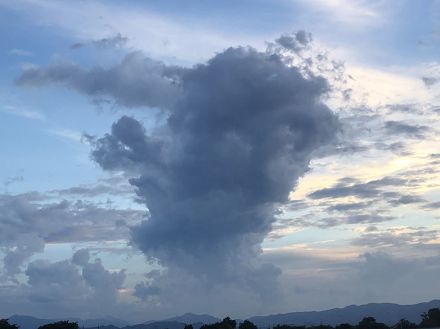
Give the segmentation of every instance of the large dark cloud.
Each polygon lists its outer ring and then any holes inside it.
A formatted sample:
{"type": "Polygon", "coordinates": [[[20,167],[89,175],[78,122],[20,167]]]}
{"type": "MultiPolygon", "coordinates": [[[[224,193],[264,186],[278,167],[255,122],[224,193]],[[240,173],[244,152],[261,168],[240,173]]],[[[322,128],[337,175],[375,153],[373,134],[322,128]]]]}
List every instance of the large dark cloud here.
{"type": "Polygon", "coordinates": [[[259,252],[259,245],[271,229],[277,205],[286,201],[298,178],[306,172],[313,152],[334,139],[338,129],[338,120],[319,99],[329,90],[326,81],[321,77],[304,77],[297,68],[287,66],[279,55],[259,52],[250,48],[231,48],[217,55],[207,63],[187,70],[180,80],[181,97],[173,108],[166,124],[158,133],[147,135],[140,122],[130,117],[123,117],[113,125],[111,133],[96,141],[93,157],[105,169],[137,172],[140,177],[130,180],[150,210],[151,217],[132,231],[133,242],[149,257],[169,268],[178,267],[216,282],[237,279],[256,287],[260,286],[259,277],[276,275],[278,271],[269,266],[255,266],[255,257],[259,252]]]}

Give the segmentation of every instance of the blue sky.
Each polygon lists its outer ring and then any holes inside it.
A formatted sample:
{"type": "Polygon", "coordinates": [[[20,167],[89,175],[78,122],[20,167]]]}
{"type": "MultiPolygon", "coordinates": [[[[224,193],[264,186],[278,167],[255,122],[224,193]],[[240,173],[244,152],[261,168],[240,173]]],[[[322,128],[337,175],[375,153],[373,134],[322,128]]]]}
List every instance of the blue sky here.
{"type": "MultiPolygon", "coordinates": [[[[436,1],[287,0],[271,1],[78,1],[25,0],[0,2],[0,70],[0,150],[3,156],[0,166],[0,254],[4,261],[0,263],[0,317],[20,312],[48,318],[69,315],[87,317],[111,315],[138,321],[190,312],[243,317],[256,314],[330,308],[356,303],[379,302],[413,303],[436,298],[440,292],[434,283],[440,272],[439,262],[440,224],[439,130],[440,68],[438,63],[440,4],[436,1]],[[242,71],[214,70],[241,58],[263,61],[258,68],[271,64],[270,54],[280,59],[284,68],[271,77],[282,78],[283,69],[296,71],[295,80],[280,81],[279,89],[261,88],[261,94],[241,99],[241,91],[258,86],[259,80],[243,86],[242,71]],[[212,135],[223,127],[217,107],[226,112],[232,107],[235,127],[222,147],[212,135]],[[243,153],[231,154],[242,143],[251,143],[243,150],[257,149],[265,141],[272,141],[274,148],[262,149],[248,163],[243,153]],[[292,119],[292,135],[285,140],[275,110],[292,119]],[[252,110],[268,100],[279,105],[264,109],[270,113],[263,121],[252,110]],[[283,95],[284,87],[294,103],[279,103],[274,95],[283,95]],[[161,186],[168,196],[161,199],[151,186],[161,186]],[[229,85],[218,82],[221,71],[228,73],[229,85]],[[291,49],[278,38],[282,36],[295,43],[291,49]],[[240,128],[256,122],[260,125],[240,132],[240,128]],[[211,167],[227,158],[225,165],[211,171],[211,167]],[[392,283],[388,274],[397,268],[396,279],[392,283]],[[244,48],[225,49],[250,45],[255,53],[244,48]],[[198,195],[196,189],[207,189],[206,195],[198,195]],[[78,293],[69,298],[70,286],[78,293]],[[90,307],[105,298],[101,307],[90,307]],[[70,282],[62,279],[68,271],[70,282]],[[325,80],[324,92],[318,86],[325,80]],[[318,105],[306,99],[319,99],[318,105]],[[292,106],[292,113],[281,112],[292,106]],[[248,192],[248,185],[259,191],[248,192]],[[211,237],[211,244],[202,237],[211,237]]],[[[260,77],[257,69],[246,73],[260,77]]]]}

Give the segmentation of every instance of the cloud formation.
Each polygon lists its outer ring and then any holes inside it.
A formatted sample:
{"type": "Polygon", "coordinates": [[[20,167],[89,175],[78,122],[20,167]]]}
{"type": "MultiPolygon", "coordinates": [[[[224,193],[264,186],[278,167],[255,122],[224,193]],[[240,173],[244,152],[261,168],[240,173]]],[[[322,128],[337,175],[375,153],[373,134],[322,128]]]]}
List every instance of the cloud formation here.
{"type": "MultiPolygon", "coordinates": [[[[168,269],[178,268],[185,272],[207,280],[210,284],[234,281],[257,289],[270,286],[267,280],[277,276],[278,270],[269,265],[258,264],[256,256],[260,253],[260,244],[271,229],[277,206],[287,201],[289,193],[295,185],[298,178],[306,173],[314,151],[335,140],[339,126],[337,118],[320,100],[329,88],[324,78],[315,76],[305,78],[297,67],[287,66],[280,54],[259,52],[251,48],[240,47],[227,49],[207,62],[184,71],[178,84],[182,94],[174,105],[166,109],[171,112],[165,125],[149,136],[140,122],[133,118],[125,116],[113,124],[111,133],[95,141],[94,159],[106,170],[122,170],[139,175],[130,181],[137,189],[137,194],[148,206],[151,216],[132,230],[133,243],[143,251],[148,258],[156,260],[168,269]]],[[[139,294],[151,289],[139,285],[139,294]]]]}
{"type": "Polygon", "coordinates": [[[111,132],[103,137],[91,139],[94,146],[92,157],[103,169],[122,171],[137,177],[130,180],[140,200],[148,206],[150,217],[132,229],[132,243],[145,253],[148,259],[159,262],[168,272],[165,276],[157,277],[151,282],[138,284],[136,294],[140,296],[162,293],[162,287],[156,287],[155,283],[167,286],[164,277],[177,279],[176,273],[196,277],[207,286],[234,283],[263,295],[275,292],[279,269],[258,259],[261,243],[271,230],[278,207],[286,202],[298,179],[308,171],[310,161],[317,150],[335,141],[340,127],[338,119],[321,100],[331,90],[326,78],[312,73],[311,61],[303,58],[300,54],[306,46],[310,48],[311,36],[302,31],[291,35],[284,35],[264,53],[249,47],[228,48],[205,63],[189,68],[172,67],[145,57],[139,52],[128,54],[122,62],[111,68],[94,68],[86,70],[72,63],[53,63],[45,67],[27,69],[17,81],[19,85],[40,86],[50,84],[61,84],[93,98],[108,97],[122,105],[130,107],[158,107],[168,114],[164,125],[147,134],[141,122],[126,115],[113,124],[111,132]]]}
{"type": "Polygon", "coordinates": [[[17,80],[17,84],[23,86],[40,86],[52,84],[61,85],[79,92],[93,97],[95,101],[100,101],[106,97],[111,97],[115,103],[123,106],[134,107],[144,106],[153,107],[166,107],[172,105],[180,93],[179,88],[175,80],[183,69],[171,66],[166,66],[162,63],[145,57],[139,52],[134,52],[127,55],[120,64],[110,69],[99,67],[87,70],[78,65],[68,62],[55,62],[45,67],[35,67],[26,69],[17,80]]]}
{"type": "MultiPolygon", "coordinates": [[[[96,40],[91,41],[90,44],[95,47],[99,49],[108,49],[106,48],[114,49],[123,48],[127,43],[129,39],[129,38],[122,36],[119,32],[115,35],[110,37],[107,37],[96,40]]],[[[72,49],[78,49],[87,46],[87,43],[80,42],[76,42],[69,47],[72,49]]]]}
{"type": "Polygon", "coordinates": [[[63,317],[82,316],[86,317],[91,315],[104,316],[124,305],[120,303],[119,291],[123,286],[126,277],[125,270],[111,271],[105,268],[101,260],[97,258],[91,261],[88,250],[82,249],[74,254],[73,258],[54,262],[41,259],[34,260],[27,265],[24,275],[26,281],[15,287],[2,286],[2,309],[11,312],[18,309],[29,314],[40,316],[47,316],[57,314],[63,317]],[[4,298],[9,292],[14,298],[4,298]]]}
{"type": "Polygon", "coordinates": [[[122,210],[105,207],[92,203],[79,200],[75,201],[63,200],[59,201],[49,200],[47,195],[36,193],[14,195],[0,195],[0,251],[5,255],[3,259],[5,274],[12,276],[21,272],[21,266],[33,255],[43,251],[46,243],[52,243],[88,241],[109,241],[121,239],[128,239],[129,232],[127,227],[139,221],[146,212],[126,209],[122,210]]]}

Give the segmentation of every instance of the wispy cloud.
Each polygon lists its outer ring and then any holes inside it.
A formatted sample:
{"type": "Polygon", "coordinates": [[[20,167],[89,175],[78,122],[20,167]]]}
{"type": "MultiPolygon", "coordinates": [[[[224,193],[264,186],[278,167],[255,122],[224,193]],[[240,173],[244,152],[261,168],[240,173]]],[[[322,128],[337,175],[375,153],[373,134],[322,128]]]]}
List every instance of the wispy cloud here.
{"type": "Polygon", "coordinates": [[[50,133],[56,136],[72,141],[81,143],[82,141],[83,134],[80,132],[75,130],[63,128],[61,129],[50,129],[49,132],[50,133]]]}
{"type": "Polygon", "coordinates": [[[295,0],[305,6],[311,11],[320,14],[325,15],[328,20],[334,21],[340,23],[349,24],[353,26],[367,25],[380,24],[384,18],[379,10],[380,1],[369,1],[369,2],[361,0],[295,0]]]}
{"type": "Polygon", "coordinates": [[[20,49],[15,48],[10,50],[7,52],[11,55],[13,55],[25,57],[29,57],[33,56],[33,54],[32,52],[21,49],[20,49]]]}
{"type": "Polygon", "coordinates": [[[43,113],[33,110],[29,110],[21,108],[15,106],[11,106],[7,105],[0,108],[0,112],[1,112],[13,115],[32,120],[37,120],[42,121],[46,120],[46,118],[43,113]]]}
{"type": "MultiPolygon", "coordinates": [[[[175,19],[141,8],[118,5],[100,2],[83,2],[81,6],[68,2],[57,2],[42,0],[26,0],[18,2],[1,2],[0,5],[14,9],[21,14],[27,16],[30,20],[39,25],[56,26],[60,31],[80,40],[101,40],[108,39],[109,35],[120,34],[127,38],[126,47],[143,50],[152,56],[176,61],[176,54],[179,54],[179,60],[192,63],[211,57],[214,53],[232,45],[245,44],[265,44],[260,38],[250,41],[250,37],[237,31],[233,35],[211,28],[205,24],[202,28],[200,23],[193,27],[193,21],[179,22],[175,19]]],[[[75,45],[80,46],[81,42],[75,45]]]]}

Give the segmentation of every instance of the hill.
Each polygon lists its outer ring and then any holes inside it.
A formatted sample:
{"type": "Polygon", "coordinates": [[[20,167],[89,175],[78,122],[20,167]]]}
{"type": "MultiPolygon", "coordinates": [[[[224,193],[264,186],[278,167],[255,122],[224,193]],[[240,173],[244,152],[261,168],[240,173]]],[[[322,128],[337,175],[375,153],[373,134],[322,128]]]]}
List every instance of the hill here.
{"type": "Polygon", "coordinates": [[[187,313],[180,316],[175,317],[164,320],[165,321],[174,321],[189,324],[201,323],[206,324],[210,324],[215,323],[221,321],[221,319],[212,316],[207,314],[199,314],[187,313]]]}
{"type": "Polygon", "coordinates": [[[338,308],[322,311],[296,312],[263,316],[255,316],[248,319],[260,327],[266,327],[278,324],[305,325],[315,325],[324,324],[335,325],[343,323],[357,324],[363,317],[370,316],[374,317],[377,321],[390,325],[397,323],[400,319],[405,318],[412,322],[419,323],[421,319],[420,315],[424,312],[431,308],[440,308],[440,300],[431,300],[433,301],[410,305],[403,305],[388,303],[372,303],[358,306],[353,305],[342,308],[338,308]]]}
{"type": "MultiPolygon", "coordinates": [[[[99,327],[106,326],[112,326],[120,328],[129,325],[126,321],[111,317],[104,317],[106,318],[88,319],[84,320],[77,318],[69,318],[66,320],[73,322],[77,322],[81,328],[99,327]]],[[[22,315],[14,315],[9,318],[9,323],[18,325],[22,329],[36,329],[40,326],[51,323],[67,319],[42,319],[30,316],[22,315]]]]}

